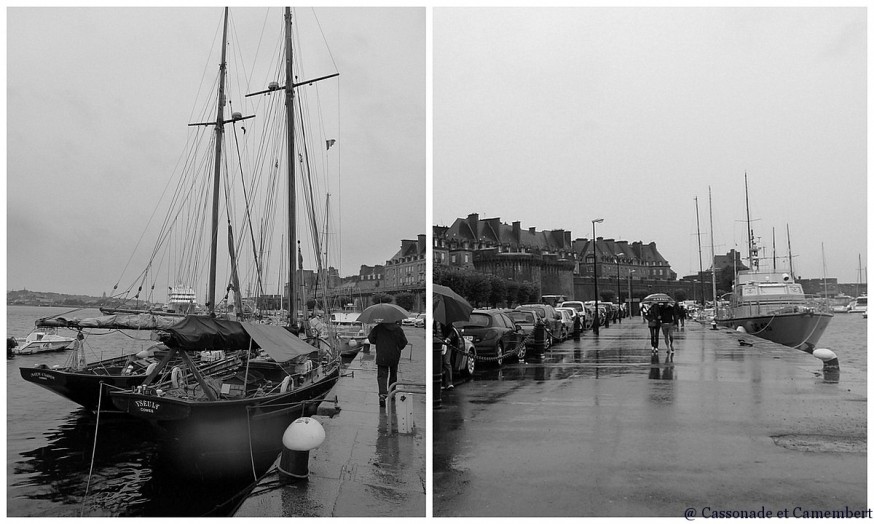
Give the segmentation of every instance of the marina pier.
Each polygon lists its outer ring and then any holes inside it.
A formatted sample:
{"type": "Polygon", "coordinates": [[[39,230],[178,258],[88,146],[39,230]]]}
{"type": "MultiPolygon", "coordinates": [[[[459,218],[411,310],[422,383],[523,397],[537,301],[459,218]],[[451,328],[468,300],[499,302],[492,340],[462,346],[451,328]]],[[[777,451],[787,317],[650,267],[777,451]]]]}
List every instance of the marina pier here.
{"type": "Polygon", "coordinates": [[[779,511],[831,511],[867,509],[866,457],[867,407],[865,356],[850,366],[842,359],[840,373],[824,373],[822,362],[808,353],[737,332],[689,321],[675,335],[675,356],[667,362],[663,338],[658,358],[651,357],[648,329],[638,316],[600,330],[555,346],[540,359],[527,357],[525,362],[481,369],[468,383],[457,381],[455,389],[442,395],[442,408],[434,410],[434,516],[685,516],[691,520],[716,511],[770,510],[775,517],[779,511]]]}
{"type": "MultiPolygon", "coordinates": [[[[413,394],[412,431],[403,434],[399,427],[398,405],[390,410],[379,406],[374,348],[368,353],[360,352],[344,371],[344,375],[320,406],[316,418],[324,427],[326,438],[323,444],[310,453],[308,480],[299,483],[280,485],[275,466],[257,485],[235,513],[235,517],[370,517],[385,516],[425,517],[425,456],[426,450],[425,395],[413,394]]],[[[398,371],[398,382],[425,384],[425,360],[431,351],[425,349],[425,328],[404,328],[409,344],[402,353],[398,371]]]]}

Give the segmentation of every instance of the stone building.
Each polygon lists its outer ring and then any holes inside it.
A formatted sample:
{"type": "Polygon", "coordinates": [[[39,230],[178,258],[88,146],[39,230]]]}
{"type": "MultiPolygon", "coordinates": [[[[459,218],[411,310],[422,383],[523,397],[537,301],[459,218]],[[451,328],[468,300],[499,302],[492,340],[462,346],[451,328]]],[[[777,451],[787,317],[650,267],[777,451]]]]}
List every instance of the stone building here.
{"type": "Polygon", "coordinates": [[[530,282],[543,294],[558,294],[571,295],[573,291],[573,273],[575,266],[570,230],[537,231],[533,226],[523,230],[519,221],[508,224],[502,223],[500,218],[481,219],[474,213],[465,218],[457,218],[451,226],[433,226],[433,253],[435,265],[446,265],[468,269],[518,282],[530,282]]]}
{"type": "Polygon", "coordinates": [[[426,272],[426,235],[420,234],[416,240],[402,240],[400,250],[390,259],[386,262],[384,270],[384,286],[388,289],[401,289],[413,287],[424,287],[426,272]]]}

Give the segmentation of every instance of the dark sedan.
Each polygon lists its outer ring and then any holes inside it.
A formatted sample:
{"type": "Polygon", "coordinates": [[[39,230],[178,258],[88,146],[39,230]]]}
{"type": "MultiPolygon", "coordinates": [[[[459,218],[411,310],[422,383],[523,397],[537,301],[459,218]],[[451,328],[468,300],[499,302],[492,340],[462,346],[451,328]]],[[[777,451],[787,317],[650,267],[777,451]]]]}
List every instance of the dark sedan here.
{"type": "MultiPolygon", "coordinates": [[[[478,357],[494,357],[494,362],[501,366],[507,352],[517,348],[524,337],[522,332],[506,314],[498,310],[473,310],[469,320],[455,322],[454,325],[465,339],[473,343],[478,357]]],[[[524,358],[525,348],[523,344],[519,350],[518,358],[524,358]]]]}

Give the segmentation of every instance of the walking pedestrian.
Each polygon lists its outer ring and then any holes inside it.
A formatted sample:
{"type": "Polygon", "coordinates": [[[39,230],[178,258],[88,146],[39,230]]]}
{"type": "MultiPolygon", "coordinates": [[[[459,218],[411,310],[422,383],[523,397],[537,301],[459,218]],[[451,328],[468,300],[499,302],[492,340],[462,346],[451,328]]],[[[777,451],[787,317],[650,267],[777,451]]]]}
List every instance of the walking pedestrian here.
{"type": "Polygon", "coordinates": [[[654,355],[658,355],[659,336],[660,326],[659,305],[655,303],[647,306],[645,313],[645,321],[646,321],[650,332],[651,342],[651,350],[654,355]]]}
{"type": "Polygon", "coordinates": [[[685,306],[681,303],[677,303],[677,312],[679,323],[679,328],[684,330],[684,323],[687,314],[685,306]]]}
{"type": "Polygon", "coordinates": [[[397,372],[402,350],[408,342],[401,326],[396,322],[394,323],[379,323],[373,328],[368,336],[368,340],[376,347],[376,363],[378,370],[379,405],[384,407],[389,387],[397,381],[397,372]]]}
{"type": "Polygon", "coordinates": [[[673,334],[674,328],[678,321],[675,305],[671,303],[664,303],[659,305],[659,313],[661,329],[664,336],[668,354],[672,354],[674,349],[673,344],[674,338],[673,334]]]}
{"type": "Polygon", "coordinates": [[[463,349],[462,340],[460,335],[455,327],[450,324],[440,326],[441,339],[443,339],[442,354],[442,374],[441,381],[443,390],[454,389],[452,360],[454,348],[463,349]]]}

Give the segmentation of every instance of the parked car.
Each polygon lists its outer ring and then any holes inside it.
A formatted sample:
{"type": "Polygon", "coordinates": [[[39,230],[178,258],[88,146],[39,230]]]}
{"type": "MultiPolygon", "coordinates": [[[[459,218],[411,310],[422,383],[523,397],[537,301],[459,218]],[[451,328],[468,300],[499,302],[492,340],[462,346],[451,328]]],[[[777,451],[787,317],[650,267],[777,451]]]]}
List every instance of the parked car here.
{"type": "Polygon", "coordinates": [[[415,327],[424,328],[427,320],[427,316],[426,313],[419,313],[416,318],[414,324],[415,327]]]}
{"type": "MultiPolygon", "coordinates": [[[[524,337],[521,329],[503,312],[499,310],[473,310],[469,320],[459,321],[452,324],[460,331],[463,338],[471,342],[476,349],[476,354],[482,357],[497,357],[496,364],[501,367],[504,360],[504,356],[507,352],[517,348],[524,337]]],[[[524,358],[526,348],[522,344],[517,355],[519,359],[524,358]]]]}
{"type": "Polygon", "coordinates": [[[553,307],[547,304],[527,304],[515,308],[518,310],[528,310],[535,311],[545,324],[548,332],[549,344],[550,346],[556,342],[564,341],[568,337],[568,332],[563,330],[561,319],[561,315],[555,311],[553,307]]]}
{"type": "MultiPolygon", "coordinates": [[[[527,336],[526,346],[533,347],[534,343],[533,333],[536,323],[541,322],[536,311],[530,310],[516,310],[507,310],[506,315],[520,328],[520,332],[523,336],[523,340],[527,336]]],[[[550,347],[552,342],[551,337],[547,336],[545,342],[545,350],[550,347]]]]}
{"type": "Polygon", "coordinates": [[[593,316],[593,308],[587,308],[583,301],[565,301],[560,304],[560,307],[566,307],[574,309],[580,315],[581,323],[583,330],[591,329],[593,316]]]}
{"type": "Polygon", "coordinates": [[[576,310],[572,308],[559,307],[555,309],[558,313],[562,315],[562,323],[567,333],[573,333],[575,319],[576,319],[578,315],[576,310]]]}

